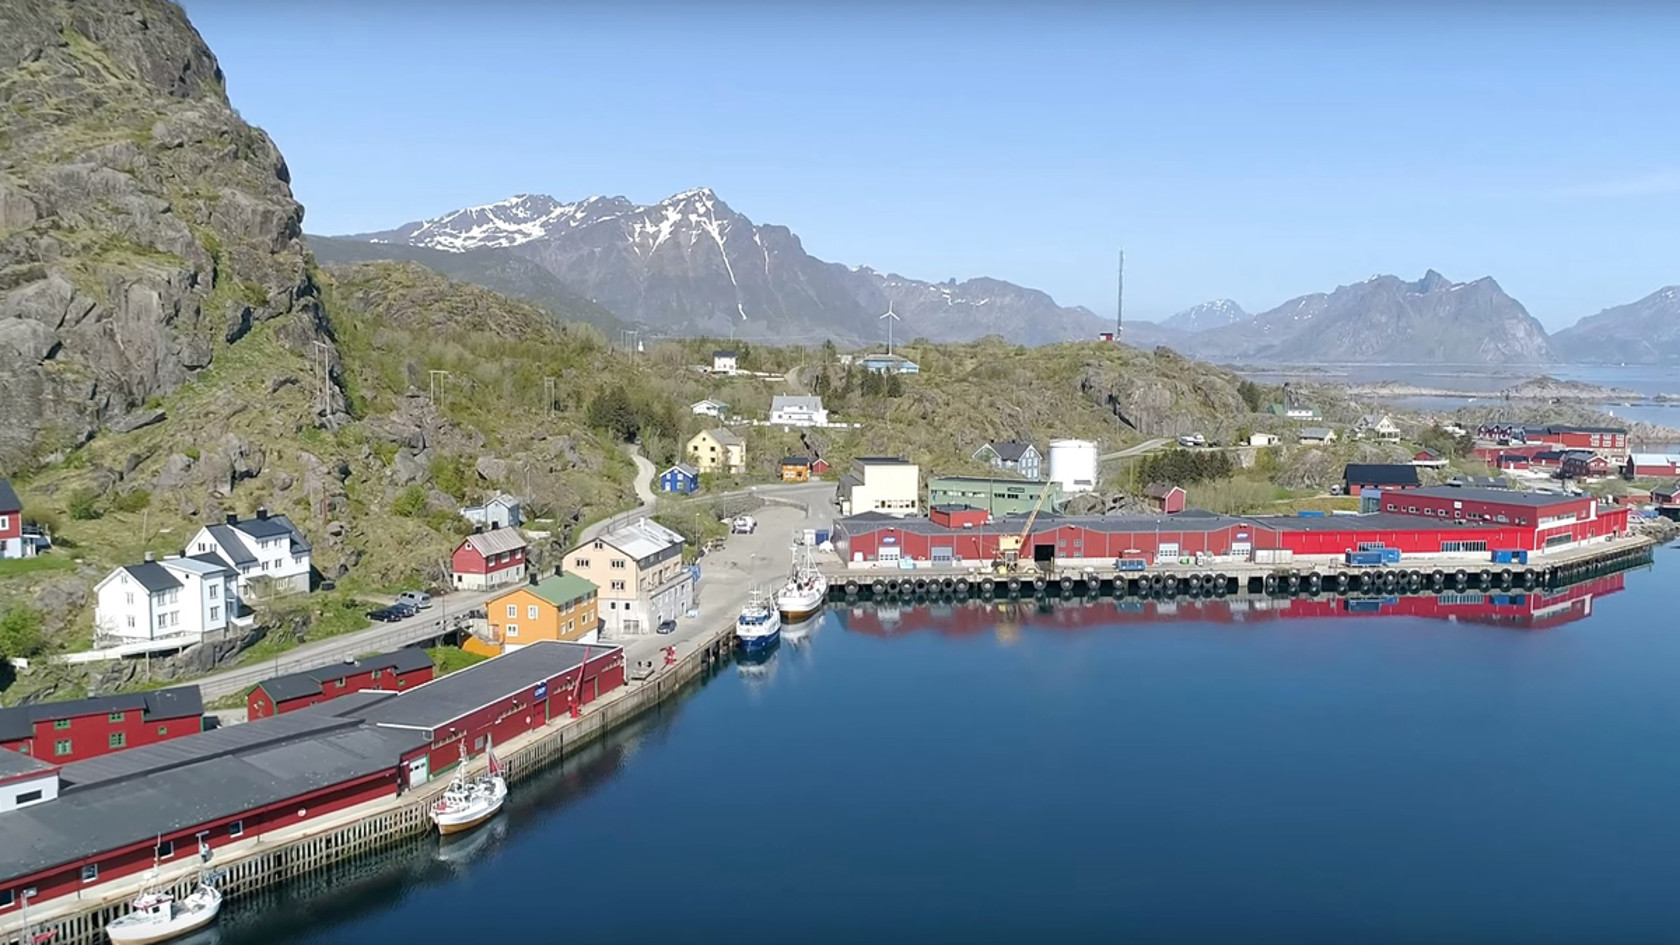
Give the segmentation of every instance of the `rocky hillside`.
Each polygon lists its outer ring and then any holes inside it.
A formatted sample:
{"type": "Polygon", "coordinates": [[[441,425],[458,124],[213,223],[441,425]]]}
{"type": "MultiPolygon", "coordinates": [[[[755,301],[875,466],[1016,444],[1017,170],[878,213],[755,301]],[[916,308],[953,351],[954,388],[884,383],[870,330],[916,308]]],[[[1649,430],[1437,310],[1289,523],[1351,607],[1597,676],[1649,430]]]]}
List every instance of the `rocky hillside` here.
{"type": "Polygon", "coordinates": [[[1609,308],[1553,335],[1554,348],[1564,360],[1577,363],[1640,364],[1665,364],[1680,363],[1680,286],[1669,286],[1632,303],[1609,308]]]}
{"type": "MultiPolygon", "coordinates": [[[[218,63],[178,7],[158,0],[8,3],[0,19],[0,226],[0,402],[0,470],[14,470],[65,455],[102,428],[126,429],[156,418],[144,406],[181,387],[237,348],[257,324],[273,323],[272,339],[284,350],[326,360],[335,377],[340,365],[320,309],[301,237],[302,208],[292,199],[287,166],[268,136],[243,122],[229,105],[218,63]]],[[[329,426],[345,420],[343,400],[329,383],[296,416],[329,426]]]]}
{"type": "Polygon", "coordinates": [[[1544,363],[1555,359],[1544,328],[1490,278],[1456,284],[1431,269],[1417,282],[1407,282],[1390,275],[1376,276],[1357,284],[1293,299],[1274,309],[1217,330],[1198,332],[1185,341],[1185,349],[1194,356],[1225,361],[1311,363],[1393,362],[1398,363],[1544,363]]]}
{"type": "MultiPolygon", "coordinates": [[[[1088,310],[1058,306],[1047,294],[989,278],[933,283],[825,262],[806,253],[798,237],[785,226],[758,224],[728,206],[710,190],[701,187],[644,207],[621,197],[595,197],[569,205],[543,195],[519,195],[494,204],[464,209],[390,230],[342,238],[374,244],[393,256],[413,247],[488,257],[512,255],[535,262],[576,295],[593,301],[623,319],[668,335],[710,335],[813,344],[825,339],[875,343],[885,338],[879,317],[891,303],[902,319],[895,334],[939,341],[971,340],[992,333],[1029,345],[1092,337],[1101,326],[1088,310]]],[[[492,286],[492,282],[457,269],[453,274],[492,286]]]]}

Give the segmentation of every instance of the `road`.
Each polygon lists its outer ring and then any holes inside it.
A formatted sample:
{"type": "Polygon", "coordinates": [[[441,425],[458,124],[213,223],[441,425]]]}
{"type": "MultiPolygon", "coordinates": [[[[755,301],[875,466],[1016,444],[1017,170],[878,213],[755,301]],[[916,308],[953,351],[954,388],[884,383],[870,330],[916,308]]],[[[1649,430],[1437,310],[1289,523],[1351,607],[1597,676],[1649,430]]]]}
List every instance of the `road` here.
{"type": "Polygon", "coordinates": [[[628,447],[629,452],[637,470],[634,483],[635,492],[641,503],[639,507],[610,517],[586,527],[579,533],[578,544],[586,542],[605,532],[638,518],[653,515],[657,502],[657,496],[652,488],[652,481],[658,473],[651,461],[641,455],[635,447],[628,447]]]}
{"type": "Polygon", "coordinates": [[[1153,438],[1128,448],[1099,456],[1099,460],[1104,462],[1133,456],[1159,449],[1170,442],[1168,438],[1153,438]]]}

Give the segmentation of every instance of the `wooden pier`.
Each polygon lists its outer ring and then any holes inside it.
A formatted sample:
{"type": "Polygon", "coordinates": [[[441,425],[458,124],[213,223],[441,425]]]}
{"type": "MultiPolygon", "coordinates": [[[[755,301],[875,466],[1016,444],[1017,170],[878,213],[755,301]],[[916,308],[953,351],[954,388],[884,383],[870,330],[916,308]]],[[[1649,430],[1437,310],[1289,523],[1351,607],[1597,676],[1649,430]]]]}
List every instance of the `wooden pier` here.
{"type": "Polygon", "coordinates": [[[1210,562],[1198,565],[1175,564],[1128,572],[1096,567],[1041,568],[1025,564],[1014,573],[998,574],[978,568],[853,569],[827,568],[831,601],[995,598],[1000,597],[1122,598],[1221,597],[1240,594],[1278,596],[1309,595],[1415,594],[1471,590],[1534,590],[1551,589],[1650,563],[1655,542],[1637,537],[1554,555],[1528,565],[1421,558],[1377,567],[1351,567],[1336,561],[1297,561],[1275,565],[1246,562],[1210,562]]]}

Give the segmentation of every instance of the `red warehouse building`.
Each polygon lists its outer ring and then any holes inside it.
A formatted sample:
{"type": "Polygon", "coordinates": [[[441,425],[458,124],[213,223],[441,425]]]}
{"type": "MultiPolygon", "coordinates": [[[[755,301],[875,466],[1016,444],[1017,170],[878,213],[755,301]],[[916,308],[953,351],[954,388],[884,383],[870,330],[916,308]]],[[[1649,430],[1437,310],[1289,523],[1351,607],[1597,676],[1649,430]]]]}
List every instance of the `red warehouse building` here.
{"type": "Polygon", "coordinates": [[[1433,487],[1383,497],[1383,512],[1409,516],[1418,516],[1443,522],[1498,526],[1501,531],[1515,531],[1521,543],[1489,547],[1514,550],[1547,550],[1627,533],[1629,508],[1601,506],[1595,497],[1459,487],[1433,487]]]}
{"type": "Polygon", "coordinates": [[[235,844],[259,842],[264,833],[398,793],[406,759],[424,756],[426,741],[418,733],[371,728],[352,720],[305,713],[259,720],[67,765],[56,771],[56,796],[0,814],[0,920],[17,909],[25,890],[31,890],[30,905],[50,907],[53,899],[99,895],[98,884],[139,874],[153,865],[154,853],[163,864],[196,860],[200,843],[214,849],[235,844]]]}
{"type": "Polygon", "coordinates": [[[1562,455],[1560,465],[1561,477],[1574,479],[1601,478],[1610,475],[1614,467],[1607,458],[1590,450],[1565,450],[1562,455]]]}
{"type": "Polygon", "coordinates": [[[1680,454],[1633,453],[1629,455],[1622,468],[1622,473],[1627,479],[1646,478],[1669,478],[1680,477],[1680,454]]]}
{"type": "Polygon", "coordinates": [[[623,648],[544,640],[463,669],[378,703],[360,715],[363,720],[378,727],[420,732],[429,744],[428,752],[411,763],[409,778],[419,782],[458,763],[464,744],[469,757],[484,752],[488,740],[504,743],[564,715],[623,685],[625,677],[623,648]]]}
{"type": "Polygon", "coordinates": [[[1583,427],[1559,425],[1524,427],[1523,434],[1526,442],[1550,444],[1560,449],[1586,449],[1610,454],[1619,458],[1628,451],[1628,434],[1625,428],[1599,427],[1583,427]]]}
{"type": "Polygon", "coordinates": [[[203,703],[198,686],[184,686],[145,692],[50,703],[33,704],[0,709],[0,748],[21,752],[57,764],[65,764],[105,754],[198,733],[203,730],[203,703]]]}
{"type": "Polygon", "coordinates": [[[406,648],[400,650],[268,679],[260,683],[248,696],[247,717],[251,720],[289,712],[352,693],[368,690],[395,692],[417,687],[432,680],[435,666],[425,650],[406,648]]]}
{"type": "Polygon", "coordinates": [[[1358,496],[1365,489],[1380,489],[1384,491],[1418,488],[1421,484],[1416,467],[1410,464],[1367,464],[1357,463],[1347,465],[1344,470],[1344,487],[1347,495],[1358,496]]]}
{"type": "Polygon", "coordinates": [[[451,562],[454,586],[462,589],[475,590],[517,584],[525,580],[528,544],[516,528],[499,528],[493,524],[490,529],[468,536],[453,552],[451,562]]]}

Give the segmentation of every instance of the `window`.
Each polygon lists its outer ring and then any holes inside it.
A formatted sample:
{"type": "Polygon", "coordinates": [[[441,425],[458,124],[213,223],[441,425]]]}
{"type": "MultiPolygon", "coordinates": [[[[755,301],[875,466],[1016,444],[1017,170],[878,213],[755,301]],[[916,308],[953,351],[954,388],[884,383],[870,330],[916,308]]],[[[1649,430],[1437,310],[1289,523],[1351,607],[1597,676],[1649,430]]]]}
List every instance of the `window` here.
{"type": "Polygon", "coordinates": [[[81,882],[86,883],[97,881],[99,869],[97,864],[88,864],[81,867],[81,882]]]}
{"type": "Polygon", "coordinates": [[[537,605],[527,605],[527,620],[534,620],[538,619],[538,611],[539,609],[537,605]]]}
{"type": "Polygon", "coordinates": [[[625,568],[626,564],[624,560],[620,559],[616,559],[611,562],[611,568],[621,570],[625,568]]]}
{"type": "Polygon", "coordinates": [[[55,756],[66,756],[72,754],[72,741],[69,739],[60,739],[55,742],[55,756]]]}
{"type": "Polygon", "coordinates": [[[112,723],[121,723],[125,717],[125,712],[121,711],[115,711],[108,714],[108,721],[112,723]]]}
{"type": "Polygon", "coordinates": [[[220,610],[220,606],[214,606],[210,608],[209,614],[209,618],[211,621],[215,621],[219,619],[220,610]]]}
{"type": "Polygon", "coordinates": [[[346,679],[340,676],[335,682],[335,687],[339,689],[345,688],[346,684],[346,679]]]}
{"type": "Polygon", "coordinates": [[[376,668],[371,671],[371,678],[374,680],[380,680],[382,673],[382,669],[376,668]]]}
{"type": "Polygon", "coordinates": [[[43,796],[43,791],[39,789],[31,791],[24,792],[17,795],[15,799],[15,803],[20,806],[42,800],[43,796]]]}
{"type": "Polygon", "coordinates": [[[1488,550],[1488,546],[1485,540],[1479,541],[1442,541],[1441,546],[1442,553],[1457,552],[1484,552],[1488,550]]]}
{"type": "Polygon", "coordinates": [[[167,736],[169,733],[168,726],[164,725],[160,725],[158,728],[157,733],[160,736],[167,736]]]}
{"type": "Polygon", "coordinates": [[[125,594],[126,598],[126,604],[130,605],[134,605],[134,595],[131,591],[125,594]]]}
{"type": "Polygon", "coordinates": [[[515,624],[509,624],[506,628],[506,636],[509,638],[513,638],[518,636],[519,632],[518,626],[515,624]]]}
{"type": "Polygon", "coordinates": [[[228,825],[228,835],[231,837],[238,837],[242,835],[244,830],[242,820],[237,820],[228,825]]]}
{"type": "Polygon", "coordinates": [[[159,859],[173,857],[174,849],[174,844],[173,840],[161,841],[157,846],[156,851],[159,859]]]}
{"type": "Polygon", "coordinates": [[[574,569],[588,569],[590,566],[590,560],[586,558],[576,558],[574,561],[574,569]]]}
{"type": "Polygon", "coordinates": [[[122,732],[114,732],[109,735],[108,742],[109,747],[114,749],[126,747],[126,734],[122,732]]]}
{"type": "Polygon", "coordinates": [[[625,582],[621,580],[611,582],[611,589],[615,591],[625,591],[625,582]]]}
{"type": "Polygon", "coordinates": [[[129,629],[134,629],[136,626],[136,618],[132,615],[127,615],[127,625],[129,629]]]}
{"type": "Polygon", "coordinates": [[[15,901],[15,894],[13,890],[9,889],[0,890],[0,908],[7,908],[12,906],[15,901]]]}
{"type": "Polygon", "coordinates": [[[517,605],[513,604],[509,604],[506,608],[506,616],[510,619],[516,619],[518,615],[517,605]]]}
{"type": "Polygon", "coordinates": [[[54,721],[54,730],[69,730],[72,722],[68,719],[59,719],[54,721]]]}
{"type": "Polygon", "coordinates": [[[9,516],[4,515],[0,515],[0,530],[3,530],[9,527],[9,516]]]}

